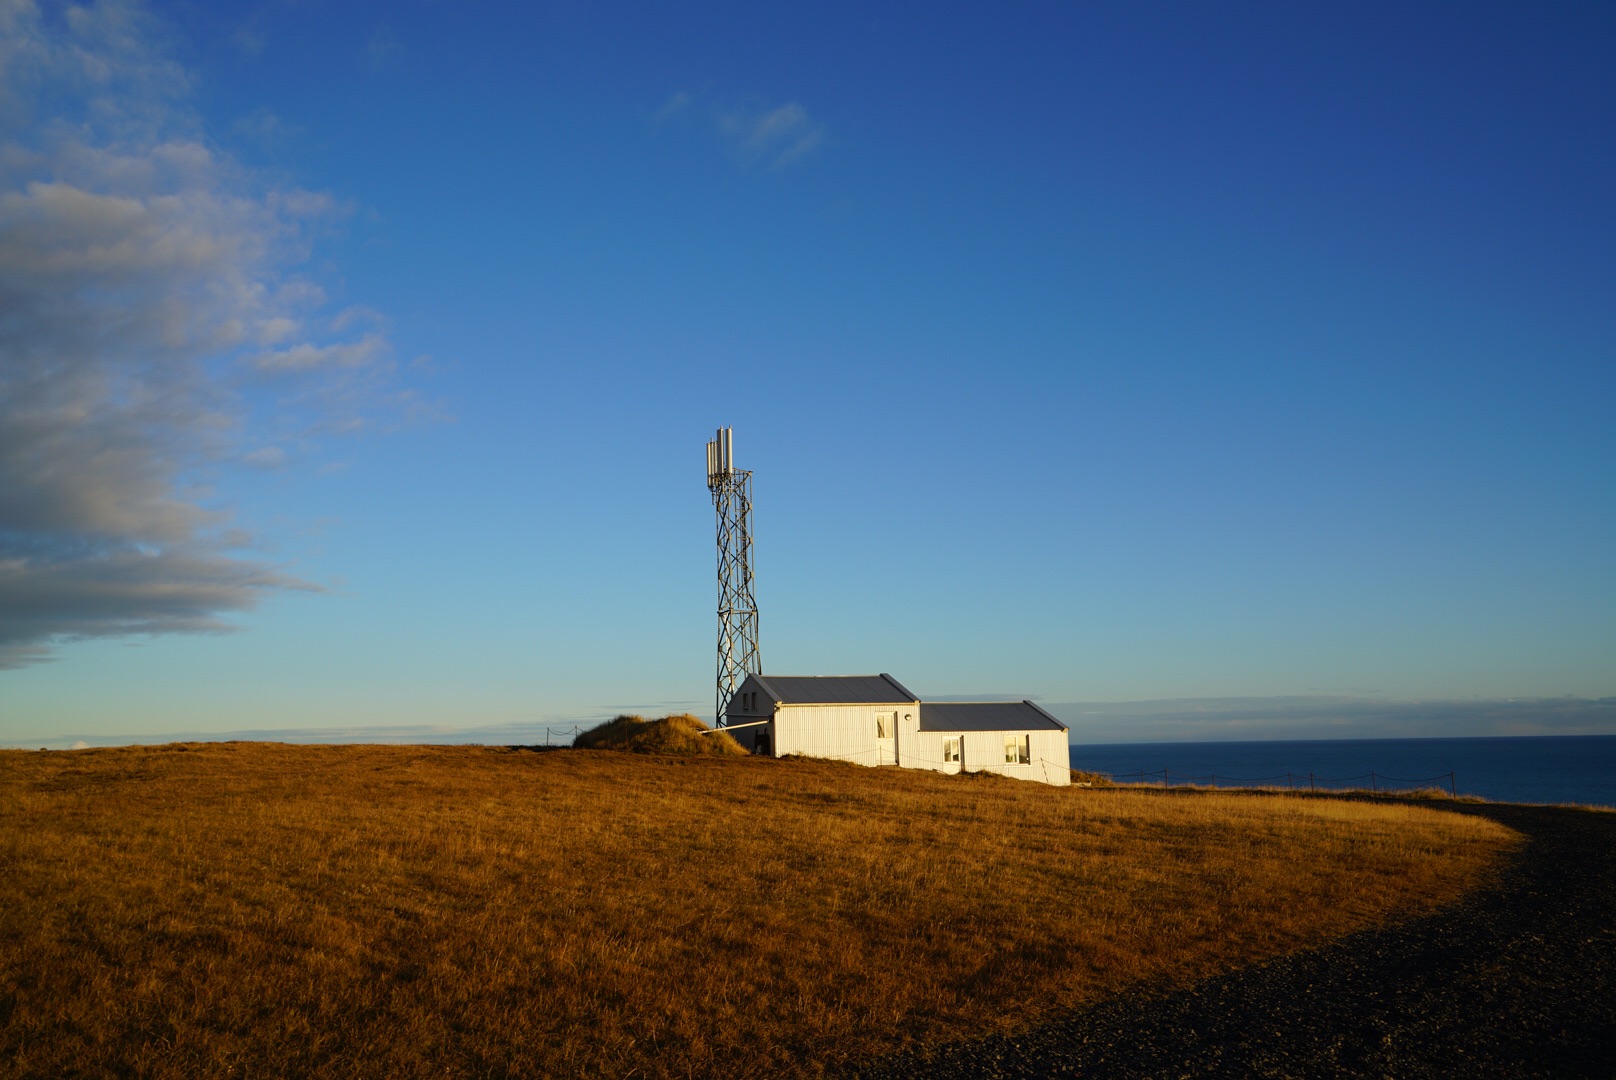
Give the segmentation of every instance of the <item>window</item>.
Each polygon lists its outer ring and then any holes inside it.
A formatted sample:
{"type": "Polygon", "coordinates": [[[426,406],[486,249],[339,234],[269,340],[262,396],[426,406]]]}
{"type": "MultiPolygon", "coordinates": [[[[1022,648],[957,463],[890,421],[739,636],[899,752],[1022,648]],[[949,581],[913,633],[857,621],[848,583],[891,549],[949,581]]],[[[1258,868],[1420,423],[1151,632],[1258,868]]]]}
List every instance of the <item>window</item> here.
{"type": "Polygon", "coordinates": [[[958,763],[961,759],[961,738],[956,736],[943,739],[943,762],[948,763],[958,763]]]}
{"type": "Polygon", "coordinates": [[[1005,764],[1030,764],[1030,735],[1021,735],[1005,735],[1005,764]]]}
{"type": "Polygon", "coordinates": [[[897,714],[879,713],[876,718],[878,739],[888,739],[893,737],[893,723],[897,714]]]}

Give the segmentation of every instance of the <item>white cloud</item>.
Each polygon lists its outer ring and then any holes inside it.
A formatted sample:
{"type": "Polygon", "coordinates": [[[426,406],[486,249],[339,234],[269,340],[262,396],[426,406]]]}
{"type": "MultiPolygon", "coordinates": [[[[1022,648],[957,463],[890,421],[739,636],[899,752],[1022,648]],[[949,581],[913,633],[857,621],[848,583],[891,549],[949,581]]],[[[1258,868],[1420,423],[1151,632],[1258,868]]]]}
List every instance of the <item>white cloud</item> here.
{"type": "Polygon", "coordinates": [[[799,160],[816,150],[824,142],[824,127],[810,117],[806,110],[797,102],[788,102],[773,108],[745,108],[720,111],[718,115],[719,126],[741,153],[750,159],[765,162],[774,168],[782,168],[799,160]]]}
{"type": "MultiPolygon", "coordinates": [[[[814,119],[800,103],[792,101],[777,105],[764,105],[754,101],[743,104],[714,103],[706,113],[715,129],[743,161],[779,170],[800,161],[824,145],[826,138],[824,125],[814,119]]],[[[671,96],[652,117],[656,122],[687,120],[697,113],[697,99],[688,92],[680,91],[671,96]]]]}
{"type": "Polygon", "coordinates": [[[267,39],[260,29],[253,25],[243,25],[237,29],[232,38],[239,50],[245,55],[255,57],[262,54],[267,43],[267,39]]]}
{"type": "Polygon", "coordinates": [[[280,146],[290,141],[301,133],[300,129],[289,123],[269,109],[261,107],[246,115],[238,117],[230,126],[233,132],[259,147],[267,149],[280,146]]]}
{"type": "Polygon", "coordinates": [[[277,469],[286,462],[287,456],[284,450],[277,446],[265,446],[248,452],[243,455],[242,460],[245,464],[258,468],[267,469],[277,469]]]}
{"type": "Polygon", "coordinates": [[[296,320],[286,316],[270,316],[259,321],[255,340],[261,345],[272,345],[285,340],[299,332],[301,324],[296,320]]]}
{"type": "Polygon", "coordinates": [[[345,213],[347,208],[339,205],[329,193],[293,189],[285,191],[272,191],[267,194],[266,203],[273,210],[292,218],[313,219],[345,213]]]}
{"type": "Polygon", "coordinates": [[[114,1],[44,13],[27,0],[0,0],[0,668],[47,660],[51,642],[96,636],[219,631],[268,592],[313,588],[283,569],[239,557],[248,542],[204,482],[226,462],[274,468],[286,462],[285,442],[376,426],[373,413],[417,410],[414,399],[387,386],[389,345],[381,328],[344,342],[310,334],[325,291],[296,272],[309,255],[308,225],[345,212],[327,193],[275,189],[217,150],[183,102],[189,79],[153,42],[158,36],[143,7],[114,1]]]}
{"type": "Polygon", "coordinates": [[[653,119],[660,121],[674,118],[683,114],[688,110],[693,101],[692,95],[684,91],[679,91],[674,93],[654,115],[653,119]]]}
{"type": "Polygon", "coordinates": [[[366,67],[373,73],[379,72],[390,65],[404,53],[404,45],[391,30],[385,27],[379,27],[373,31],[366,44],[364,54],[366,67]]]}
{"type": "Polygon", "coordinates": [[[286,350],[258,355],[251,363],[258,371],[272,374],[309,372],[318,370],[359,368],[373,363],[387,351],[387,343],[377,332],[364,335],[359,341],[318,346],[303,342],[286,350]]]}
{"type": "Polygon", "coordinates": [[[762,112],[730,113],[722,118],[724,129],[752,154],[765,158],[777,168],[791,163],[816,149],[824,140],[824,128],[808,115],[808,111],[796,102],[785,102],[781,107],[762,112]]]}
{"type": "Polygon", "coordinates": [[[330,330],[335,333],[341,333],[358,323],[368,323],[375,326],[380,326],[386,324],[386,318],[379,312],[371,308],[359,305],[353,305],[344,309],[333,317],[330,323],[330,330]]]}

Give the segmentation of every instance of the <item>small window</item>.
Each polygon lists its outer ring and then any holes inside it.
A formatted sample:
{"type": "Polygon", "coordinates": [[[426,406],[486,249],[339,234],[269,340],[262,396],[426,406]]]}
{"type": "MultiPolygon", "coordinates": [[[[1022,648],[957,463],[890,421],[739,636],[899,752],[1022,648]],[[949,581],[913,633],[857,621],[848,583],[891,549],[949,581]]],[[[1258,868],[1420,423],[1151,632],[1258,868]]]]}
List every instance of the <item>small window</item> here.
{"type": "Polygon", "coordinates": [[[1030,735],[1005,735],[1005,764],[1030,764],[1030,735]]]}
{"type": "Polygon", "coordinates": [[[876,718],[878,739],[888,739],[893,737],[893,724],[896,714],[879,713],[876,718]]]}
{"type": "Polygon", "coordinates": [[[945,763],[958,763],[961,759],[961,737],[951,737],[943,739],[943,759],[945,763]]]}

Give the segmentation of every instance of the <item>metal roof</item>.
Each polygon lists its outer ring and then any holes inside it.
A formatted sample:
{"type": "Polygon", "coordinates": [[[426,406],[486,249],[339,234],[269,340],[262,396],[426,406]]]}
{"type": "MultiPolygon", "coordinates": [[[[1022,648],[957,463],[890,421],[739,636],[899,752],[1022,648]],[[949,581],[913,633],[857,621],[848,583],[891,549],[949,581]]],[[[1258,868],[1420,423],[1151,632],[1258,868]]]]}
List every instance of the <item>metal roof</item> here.
{"type": "Polygon", "coordinates": [[[900,704],[917,702],[917,698],[887,673],[875,675],[839,676],[799,676],[751,675],[778,704],[900,704]]]}
{"type": "Polygon", "coordinates": [[[924,702],[920,705],[919,726],[920,731],[967,732],[978,731],[1067,730],[1067,726],[1031,701],[1015,702],[924,702]]]}

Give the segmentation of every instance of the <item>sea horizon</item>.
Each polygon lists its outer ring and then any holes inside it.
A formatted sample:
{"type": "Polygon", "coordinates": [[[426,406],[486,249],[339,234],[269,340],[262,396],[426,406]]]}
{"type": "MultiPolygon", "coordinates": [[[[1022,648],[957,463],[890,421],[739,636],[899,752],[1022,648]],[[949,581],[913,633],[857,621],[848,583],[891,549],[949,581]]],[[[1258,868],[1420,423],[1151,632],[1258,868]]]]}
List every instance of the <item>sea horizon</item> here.
{"type": "Polygon", "coordinates": [[[1086,743],[1071,743],[1071,768],[1105,774],[1117,782],[1215,786],[1313,787],[1320,790],[1372,787],[1388,790],[1436,788],[1501,802],[1573,804],[1616,807],[1616,734],[1524,735],[1498,735],[1317,738],[1086,743]]]}

